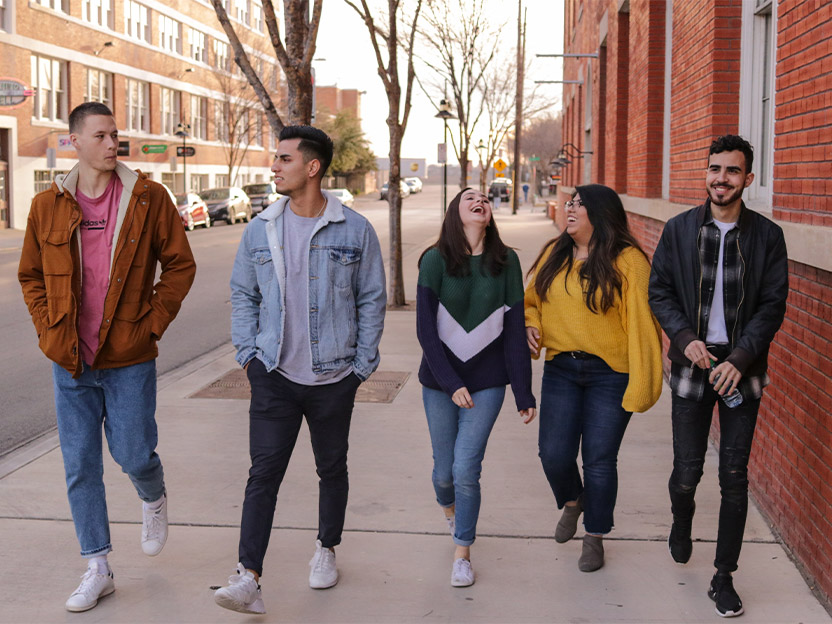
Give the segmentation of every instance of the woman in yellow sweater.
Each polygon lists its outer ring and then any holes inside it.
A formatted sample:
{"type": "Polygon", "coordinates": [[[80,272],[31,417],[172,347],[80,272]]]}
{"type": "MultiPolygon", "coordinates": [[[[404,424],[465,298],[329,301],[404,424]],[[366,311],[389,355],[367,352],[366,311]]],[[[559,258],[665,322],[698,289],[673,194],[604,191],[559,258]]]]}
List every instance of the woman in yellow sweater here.
{"type": "Polygon", "coordinates": [[[603,536],[613,530],[613,514],[617,493],[617,455],[631,414],[648,410],[660,397],[662,380],[660,331],[648,304],[649,261],[631,234],[621,200],[612,189],[599,185],[580,186],[566,206],[566,231],[545,245],[529,274],[533,276],[525,291],[525,314],[528,343],[535,359],[546,349],[540,408],[539,456],[559,507],[565,509],[554,533],[557,542],[564,543],[575,535],[579,516],[583,512],[586,532],[578,569],[592,573],[604,564],[603,536]],[[583,465],[583,480],[576,461],[580,446],[583,465]]]}

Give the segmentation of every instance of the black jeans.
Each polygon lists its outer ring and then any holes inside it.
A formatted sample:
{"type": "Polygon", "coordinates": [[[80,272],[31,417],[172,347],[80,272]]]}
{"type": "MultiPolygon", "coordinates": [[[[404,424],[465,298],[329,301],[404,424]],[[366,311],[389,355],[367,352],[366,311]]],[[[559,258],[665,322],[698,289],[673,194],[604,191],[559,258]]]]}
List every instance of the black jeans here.
{"type": "Polygon", "coordinates": [[[303,417],[307,419],[319,482],[319,539],[324,547],[333,547],[341,542],[349,488],[347,465],[348,437],[355,396],[360,380],[353,372],[343,380],[329,385],[309,386],[293,383],[276,371],[267,372],[263,363],[254,357],[247,369],[252,392],[250,408],[250,454],[252,463],[246,487],[242,515],[238,560],[247,568],[262,574],[262,567],[272,528],[278,491],[286,470],[299,433],[303,417]]]}
{"type": "Polygon", "coordinates": [[[736,570],[742,544],[748,508],[748,485],[747,468],[760,400],[747,398],[736,408],[728,408],[718,397],[712,387],[707,387],[702,402],[672,395],[672,415],[674,466],[669,482],[671,509],[674,517],[689,518],[693,512],[695,491],[703,473],[703,468],[714,404],[719,403],[720,432],[719,465],[718,471],[721,496],[716,553],[714,564],[718,571],[731,572],[736,570]]]}

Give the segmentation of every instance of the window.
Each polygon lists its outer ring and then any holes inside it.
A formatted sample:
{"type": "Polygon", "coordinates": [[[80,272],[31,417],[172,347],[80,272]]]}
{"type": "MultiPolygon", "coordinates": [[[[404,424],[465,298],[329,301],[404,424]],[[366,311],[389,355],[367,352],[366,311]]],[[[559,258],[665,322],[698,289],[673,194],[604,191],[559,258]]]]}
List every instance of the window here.
{"type": "Polygon", "coordinates": [[[215,187],[227,187],[229,178],[228,174],[215,174],[215,187]]]}
{"type": "Polygon", "coordinates": [[[198,194],[207,189],[209,184],[209,174],[192,174],[190,182],[191,182],[192,191],[198,194]]]}
{"type": "Polygon", "coordinates": [[[161,134],[174,134],[180,118],[179,111],[179,104],[180,100],[179,93],[171,89],[162,87],[160,90],[160,100],[161,134]]]}
{"type": "Polygon", "coordinates": [[[7,8],[7,3],[14,0],[0,0],[0,30],[9,30],[7,23],[7,17],[8,13],[7,8]]]}
{"type": "Polygon", "coordinates": [[[252,145],[263,147],[263,115],[256,111],[251,111],[255,116],[255,130],[252,145]]]}
{"type": "Polygon", "coordinates": [[[112,28],[112,9],[111,0],[83,0],[82,16],[84,20],[102,27],[112,28]]]}
{"type": "Polygon", "coordinates": [[[255,2],[252,6],[252,28],[258,32],[263,33],[265,32],[265,28],[263,12],[263,8],[259,3],[255,2]]]}
{"type": "Polygon", "coordinates": [[[66,82],[66,63],[58,60],[32,55],[31,60],[31,77],[32,87],[35,92],[34,99],[33,116],[38,119],[54,121],[67,121],[66,82]]]}
{"type": "Polygon", "coordinates": [[[227,43],[214,39],[214,53],[215,61],[214,66],[219,69],[227,71],[229,70],[229,46],[227,43]]]}
{"type": "Polygon", "coordinates": [[[112,74],[92,68],[87,68],[87,83],[85,97],[85,101],[94,101],[103,103],[112,110],[112,102],[111,98],[112,90],[112,74]]]}
{"type": "Polygon", "coordinates": [[[151,38],[149,14],[149,9],[145,6],[133,0],[126,0],[124,7],[125,21],[125,31],[128,36],[151,44],[151,38]]]}
{"type": "Polygon", "coordinates": [[[222,102],[215,102],[214,107],[215,119],[214,117],[215,131],[215,140],[228,143],[229,139],[229,128],[227,115],[228,105],[222,102]]]}
{"type": "Polygon", "coordinates": [[[148,109],[149,93],[149,84],[145,82],[135,80],[127,79],[127,104],[126,108],[127,112],[127,130],[135,132],[149,132],[149,113],[148,109]]]}
{"type": "Polygon", "coordinates": [[[54,176],[62,175],[66,175],[69,171],[45,170],[34,170],[34,193],[36,194],[49,189],[51,186],[54,176]]]}
{"type": "Polygon", "coordinates": [[[160,33],[159,44],[162,49],[177,53],[181,53],[181,24],[177,21],[164,15],[159,15],[159,29],[160,33]]]}
{"type": "Polygon", "coordinates": [[[249,25],[249,0],[234,0],[236,18],[245,25],[249,25]]]}
{"type": "Polygon", "coordinates": [[[47,8],[66,13],[69,13],[69,0],[35,0],[36,3],[47,8]]]}
{"type": "Polygon", "coordinates": [[[207,98],[191,95],[190,98],[190,121],[192,137],[198,139],[207,140],[207,98]]]}
{"type": "Polygon", "coordinates": [[[207,63],[207,50],[205,46],[205,40],[206,36],[204,33],[193,28],[189,28],[190,56],[192,59],[200,62],[207,63]]]}

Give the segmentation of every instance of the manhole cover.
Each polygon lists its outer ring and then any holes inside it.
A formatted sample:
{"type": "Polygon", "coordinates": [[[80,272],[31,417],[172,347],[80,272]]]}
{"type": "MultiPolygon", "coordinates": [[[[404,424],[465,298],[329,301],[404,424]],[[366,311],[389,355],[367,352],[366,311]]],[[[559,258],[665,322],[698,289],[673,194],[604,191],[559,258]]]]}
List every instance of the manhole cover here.
{"type": "MultiPolygon", "coordinates": [[[[370,378],[359,386],[356,396],[356,402],[385,403],[392,403],[395,398],[410,376],[409,372],[385,371],[375,371],[370,378]]],[[[189,398],[228,399],[250,399],[250,388],[246,373],[243,369],[233,369],[211,383],[189,396],[189,398]]]]}

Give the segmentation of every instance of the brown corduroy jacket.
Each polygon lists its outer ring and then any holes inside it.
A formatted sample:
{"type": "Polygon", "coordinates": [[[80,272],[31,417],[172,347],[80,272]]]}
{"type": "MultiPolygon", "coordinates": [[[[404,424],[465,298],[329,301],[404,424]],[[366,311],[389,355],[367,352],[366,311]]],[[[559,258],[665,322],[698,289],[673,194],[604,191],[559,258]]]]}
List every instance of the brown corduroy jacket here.
{"type": "MultiPolygon", "coordinates": [[[[118,210],[111,261],[110,282],[105,301],[98,348],[91,366],[96,369],[115,368],[149,361],[159,355],[156,343],[177,313],[194,280],[196,267],[179,215],[165,188],[119,162],[115,171],[124,186],[118,210]],[[162,265],[158,282],[154,282],[157,261],[162,265]]],[[[47,357],[77,377],[82,371],[78,330],[78,314],[82,285],[80,234],[78,227],[83,217],[75,196],[79,170],[77,166],[65,176],[58,178],[49,189],[34,197],[29,215],[18,272],[23,294],[39,338],[39,346],[47,357]]]]}

